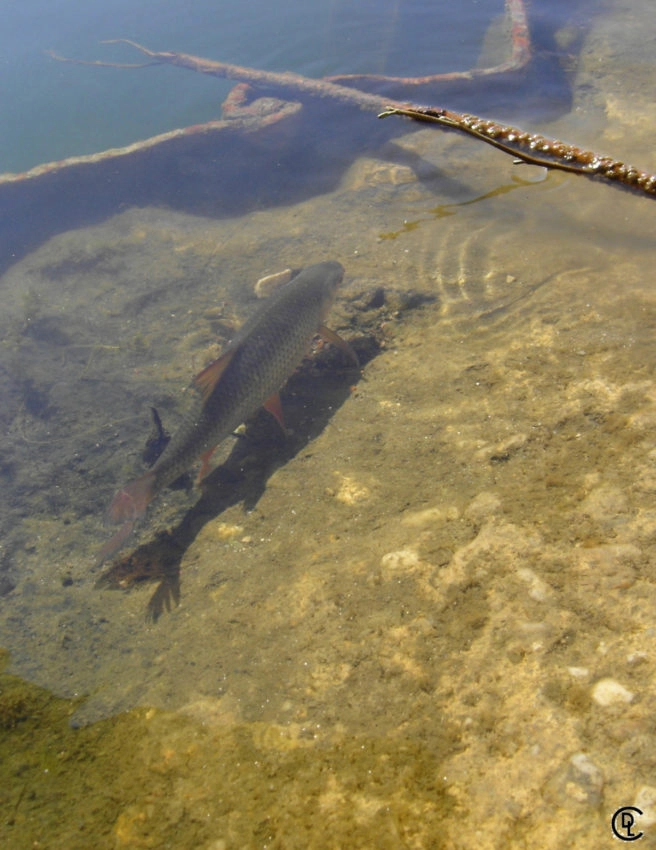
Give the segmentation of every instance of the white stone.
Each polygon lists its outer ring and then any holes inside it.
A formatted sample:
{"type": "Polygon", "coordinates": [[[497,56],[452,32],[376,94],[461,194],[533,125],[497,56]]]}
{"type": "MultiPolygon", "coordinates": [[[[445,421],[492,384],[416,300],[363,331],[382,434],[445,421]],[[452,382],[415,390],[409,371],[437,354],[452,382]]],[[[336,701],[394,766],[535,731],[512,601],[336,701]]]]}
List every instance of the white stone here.
{"type": "Polygon", "coordinates": [[[551,590],[547,584],[532,570],[523,566],[517,572],[518,577],[524,581],[529,585],[528,595],[533,599],[540,602],[544,601],[551,596],[551,590]]]}
{"type": "Polygon", "coordinates": [[[409,547],[385,554],[381,559],[381,566],[392,571],[399,571],[410,570],[419,564],[419,558],[418,553],[413,549],[409,547]]]}
{"type": "Polygon", "coordinates": [[[567,669],[571,676],[576,679],[587,679],[590,673],[589,668],[571,666],[567,668],[567,669]]]}
{"type": "Polygon", "coordinates": [[[630,703],[634,699],[634,694],[618,682],[610,678],[606,678],[598,681],[594,686],[592,690],[592,697],[600,706],[607,706],[630,703]]]}

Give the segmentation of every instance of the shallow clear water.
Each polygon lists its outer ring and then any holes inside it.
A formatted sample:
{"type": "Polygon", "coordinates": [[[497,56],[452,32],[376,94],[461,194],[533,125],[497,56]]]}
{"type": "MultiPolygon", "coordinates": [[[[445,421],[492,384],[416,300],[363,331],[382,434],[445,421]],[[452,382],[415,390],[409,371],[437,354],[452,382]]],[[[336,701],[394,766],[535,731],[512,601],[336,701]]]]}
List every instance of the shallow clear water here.
{"type": "Polygon", "coordinates": [[[287,0],[283,5],[257,0],[235,3],[200,0],[183,4],[169,0],[89,2],[81,6],[77,0],[64,0],[56,4],[31,1],[21,4],[10,3],[4,11],[0,47],[4,67],[0,80],[0,120],[4,129],[0,143],[0,172],[20,171],[42,162],[123,145],[171,129],[219,117],[221,103],[231,85],[165,69],[149,70],[139,75],[126,71],[57,64],[45,51],[80,59],[137,62],[133,52],[99,43],[105,39],[129,38],[157,50],[174,50],[268,70],[293,70],[312,77],[349,73],[379,73],[415,75],[473,67],[478,57],[483,36],[491,19],[503,12],[501,0],[467,0],[461,3],[389,0],[287,0]],[[432,27],[439,21],[438,35],[432,27]]]}
{"type": "MultiPolygon", "coordinates": [[[[186,146],[161,158],[99,166],[68,184],[42,179],[38,192],[20,184],[0,197],[16,211],[3,225],[0,389],[2,393],[0,635],[8,669],[0,675],[0,843],[9,847],[413,848],[600,847],[611,840],[611,814],[622,805],[638,805],[647,846],[656,820],[654,628],[656,530],[654,322],[652,201],[583,178],[524,166],[469,139],[342,108],[309,104],[278,131],[238,135],[234,147],[186,146]],[[214,357],[255,305],[252,284],[266,274],[326,259],[342,261],[347,275],[328,324],[354,343],[363,363],[361,376],[325,347],[293,378],[283,396],[287,436],[263,413],[240,439],[226,441],[202,492],[183,486],[162,493],[117,560],[94,568],[94,554],[109,533],[101,519],[113,491],[141,471],[154,405],[171,431],[184,413],[189,379],[214,357]]],[[[531,4],[538,55],[513,87],[499,80],[428,92],[436,103],[464,106],[655,169],[651,3],[628,0],[618,4],[531,4]]],[[[211,28],[164,14],[150,27],[146,4],[102,14],[47,45],[63,53],[98,57],[89,37],[129,36],[153,46],[314,75],[365,71],[412,75],[502,61],[499,4],[478,3],[452,23],[437,63],[404,45],[421,12],[445,28],[441,4],[331,4],[312,22],[298,3],[298,31],[234,9],[214,9],[211,28]]],[[[129,121],[124,106],[100,110],[121,115],[120,137],[101,129],[72,155],[217,115],[223,83],[175,68],[123,70],[54,65],[69,94],[97,84],[107,104],[124,102],[118,80],[141,101],[129,121]],[[161,103],[182,77],[188,94],[161,103]]],[[[66,122],[26,164],[57,157],[86,119],[66,122]]]]}

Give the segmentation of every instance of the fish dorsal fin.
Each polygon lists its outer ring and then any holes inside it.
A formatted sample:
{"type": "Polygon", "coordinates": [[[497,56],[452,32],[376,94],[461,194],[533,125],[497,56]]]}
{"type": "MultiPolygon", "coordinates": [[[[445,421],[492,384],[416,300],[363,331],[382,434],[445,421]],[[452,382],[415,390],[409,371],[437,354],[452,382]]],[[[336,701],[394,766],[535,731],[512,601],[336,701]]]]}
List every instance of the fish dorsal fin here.
{"type": "Polygon", "coordinates": [[[200,391],[202,395],[203,403],[211,395],[235,353],[235,349],[228,351],[212,362],[196,375],[193,381],[194,387],[200,391]]]}

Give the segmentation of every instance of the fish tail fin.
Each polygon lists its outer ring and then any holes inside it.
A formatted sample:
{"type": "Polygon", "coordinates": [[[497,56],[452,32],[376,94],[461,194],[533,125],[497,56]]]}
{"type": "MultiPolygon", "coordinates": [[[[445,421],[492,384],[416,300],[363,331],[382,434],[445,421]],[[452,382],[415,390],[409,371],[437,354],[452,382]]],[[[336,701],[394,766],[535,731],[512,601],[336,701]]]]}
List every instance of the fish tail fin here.
{"type": "Polygon", "coordinates": [[[131,482],[123,488],[115,493],[108,511],[108,519],[112,524],[133,522],[143,514],[155,495],[155,475],[151,470],[142,476],[131,482]]]}
{"type": "Polygon", "coordinates": [[[117,551],[121,549],[123,545],[130,535],[134,527],[134,521],[128,520],[123,523],[119,529],[101,548],[98,552],[96,558],[96,567],[101,566],[106,560],[114,555],[117,551]]]}
{"type": "Polygon", "coordinates": [[[115,493],[108,511],[107,520],[113,524],[122,524],[117,532],[100,549],[97,556],[96,566],[100,566],[103,562],[112,556],[121,548],[132,532],[137,519],[144,513],[148,505],[155,495],[155,474],[150,471],[131,482],[123,488],[115,493]]]}

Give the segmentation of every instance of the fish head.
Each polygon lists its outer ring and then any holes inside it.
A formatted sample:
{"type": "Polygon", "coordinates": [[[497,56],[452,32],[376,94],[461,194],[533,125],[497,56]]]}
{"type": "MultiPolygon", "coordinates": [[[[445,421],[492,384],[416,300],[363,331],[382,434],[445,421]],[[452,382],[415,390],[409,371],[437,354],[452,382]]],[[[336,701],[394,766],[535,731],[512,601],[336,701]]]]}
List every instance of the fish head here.
{"type": "Polygon", "coordinates": [[[322,263],[317,264],[306,269],[307,276],[315,281],[318,286],[322,303],[322,315],[325,317],[329,312],[335,297],[336,290],[343,280],[344,276],[344,269],[340,263],[336,261],[327,261],[322,263]]]}

